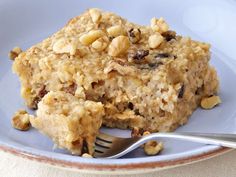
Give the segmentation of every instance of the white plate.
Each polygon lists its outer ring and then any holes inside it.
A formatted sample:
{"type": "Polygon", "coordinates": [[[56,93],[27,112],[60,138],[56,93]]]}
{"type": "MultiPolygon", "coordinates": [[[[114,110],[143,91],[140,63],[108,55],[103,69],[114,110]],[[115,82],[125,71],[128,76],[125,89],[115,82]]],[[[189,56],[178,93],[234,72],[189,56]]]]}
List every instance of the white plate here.
{"type": "MultiPolygon", "coordinates": [[[[131,21],[142,24],[148,24],[150,19],[154,16],[158,17],[162,16],[171,24],[171,28],[183,35],[188,35],[195,39],[211,42],[213,46],[211,63],[216,67],[220,80],[221,89],[220,93],[223,103],[212,110],[207,111],[199,109],[192,115],[187,125],[181,127],[176,131],[207,132],[213,132],[236,133],[235,109],[236,105],[236,96],[235,92],[236,84],[235,61],[231,58],[235,57],[235,47],[236,35],[233,33],[236,31],[235,26],[231,25],[236,15],[236,8],[235,1],[208,0],[190,1],[181,0],[177,1],[165,0],[151,0],[147,1],[143,0],[115,1],[104,0],[96,1],[89,0],[85,1],[79,0],[64,1],[52,0],[31,1],[29,0],[22,1],[18,0],[14,1],[0,0],[0,68],[0,120],[1,124],[0,133],[0,149],[7,151],[14,154],[44,162],[58,166],[62,166],[72,169],[81,170],[94,173],[101,172],[111,173],[112,169],[116,174],[143,172],[161,169],[181,164],[188,163],[204,159],[221,153],[227,150],[216,146],[206,145],[183,141],[164,139],[165,149],[160,155],[152,157],[145,157],[141,149],[135,151],[120,159],[109,160],[107,159],[86,159],[71,155],[65,151],[52,149],[53,145],[50,139],[40,134],[33,129],[27,132],[21,132],[16,130],[11,127],[10,120],[14,112],[20,108],[25,108],[24,103],[20,96],[20,85],[17,76],[12,74],[11,67],[12,62],[7,57],[8,51],[15,46],[20,46],[25,49],[38,42],[50,35],[66,24],[69,19],[79,14],[89,7],[98,7],[106,10],[113,11],[127,18],[131,21]],[[226,54],[222,53],[223,50],[226,54]]],[[[130,135],[128,131],[104,129],[115,135],[126,136],[130,135]]]]}

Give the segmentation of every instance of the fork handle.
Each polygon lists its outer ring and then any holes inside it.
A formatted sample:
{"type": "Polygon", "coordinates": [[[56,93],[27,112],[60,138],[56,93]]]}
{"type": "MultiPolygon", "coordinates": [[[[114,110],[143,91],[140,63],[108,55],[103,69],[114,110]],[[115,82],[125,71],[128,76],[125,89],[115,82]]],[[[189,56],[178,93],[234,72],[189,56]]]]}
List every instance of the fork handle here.
{"type": "Polygon", "coordinates": [[[187,133],[153,133],[149,135],[144,136],[142,139],[144,141],[153,140],[157,139],[161,137],[171,138],[185,140],[189,140],[189,141],[201,143],[215,145],[227,147],[232,148],[236,148],[236,134],[229,134],[211,133],[189,133],[185,132],[187,133]]]}

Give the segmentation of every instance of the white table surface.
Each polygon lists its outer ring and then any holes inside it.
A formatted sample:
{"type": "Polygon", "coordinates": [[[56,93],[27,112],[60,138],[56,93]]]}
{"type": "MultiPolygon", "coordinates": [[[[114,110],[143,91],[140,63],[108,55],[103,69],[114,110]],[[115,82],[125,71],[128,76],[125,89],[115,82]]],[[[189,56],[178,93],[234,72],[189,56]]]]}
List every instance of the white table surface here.
{"type": "MultiPolygon", "coordinates": [[[[126,175],[126,176],[135,177],[178,177],[236,177],[236,150],[234,150],[221,155],[210,159],[195,163],[157,172],[145,174],[126,175]]],[[[79,172],[70,171],[62,169],[59,169],[55,167],[44,164],[19,157],[3,152],[0,152],[0,177],[106,177],[112,175],[100,175],[82,174],[79,172]]]]}

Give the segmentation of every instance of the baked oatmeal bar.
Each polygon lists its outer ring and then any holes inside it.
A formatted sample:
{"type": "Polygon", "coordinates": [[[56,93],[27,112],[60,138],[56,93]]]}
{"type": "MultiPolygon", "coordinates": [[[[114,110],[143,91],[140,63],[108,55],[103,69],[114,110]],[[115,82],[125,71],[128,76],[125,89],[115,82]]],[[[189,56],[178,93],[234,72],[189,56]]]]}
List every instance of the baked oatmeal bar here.
{"type": "MultiPolygon", "coordinates": [[[[168,25],[163,18],[152,18],[150,26],[142,26],[127,21],[119,16],[109,12],[104,12],[98,9],[90,9],[83,14],[70,20],[66,26],[50,37],[23,52],[14,60],[13,69],[19,76],[22,85],[21,94],[29,107],[37,109],[38,102],[50,91],[62,91],[72,95],[78,99],[89,100],[96,102],[102,102],[105,110],[105,115],[103,118],[103,124],[110,127],[127,128],[139,127],[152,132],[159,131],[173,131],[179,126],[185,124],[188,118],[199,105],[201,98],[216,94],[218,89],[218,81],[215,69],[209,65],[210,55],[210,45],[205,43],[192,40],[188,37],[183,37],[170,30],[168,25]]],[[[40,108],[40,112],[44,112],[44,108],[40,108]]]]}
{"type": "Polygon", "coordinates": [[[102,117],[104,113],[103,105],[101,103],[90,101],[85,101],[76,97],[69,93],[66,93],[62,91],[57,91],[55,92],[51,91],[45,95],[38,105],[38,109],[36,113],[36,117],[31,117],[30,121],[33,127],[52,138],[55,143],[58,147],[67,149],[73,154],[80,155],[86,153],[93,154],[94,150],[94,143],[99,129],[102,124],[102,117]]]}

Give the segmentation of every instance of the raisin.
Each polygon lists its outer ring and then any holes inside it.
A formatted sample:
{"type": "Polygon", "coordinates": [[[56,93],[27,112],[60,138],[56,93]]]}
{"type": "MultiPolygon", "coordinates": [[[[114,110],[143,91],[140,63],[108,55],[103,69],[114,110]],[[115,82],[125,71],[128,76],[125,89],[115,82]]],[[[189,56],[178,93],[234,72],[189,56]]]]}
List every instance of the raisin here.
{"type": "Polygon", "coordinates": [[[73,95],[74,95],[77,88],[77,85],[74,83],[69,86],[65,88],[64,87],[64,91],[73,95]]]}
{"type": "Polygon", "coordinates": [[[33,100],[31,105],[30,106],[31,109],[35,110],[39,109],[38,108],[37,104],[40,102],[40,98],[39,97],[35,97],[33,100]]]}
{"type": "Polygon", "coordinates": [[[129,57],[131,57],[135,60],[141,60],[145,58],[145,57],[149,55],[149,50],[145,50],[142,49],[138,50],[134,53],[129,55],[132,55],[129,57]]]}
{"type": "Polygon", "coordinates": [[[129,102],[128,104],[128,108],[131,110],[133,110],[134,106],[132,102],[129,102]]]}
{"type": "Polygon", "coordinates": [[[39,97],[42,98],[49,92],[46,90],[46,86],[44,85],[40,90],[38,94],[39,97]]]}
{"type": "Polygon", "coordinates": [[[97,101],[102,103],[105,104],[106,100],[105,95],[104,93],[103,95],[98,97],[97,101]]]}
{"type": "Polygon", "coordinates": [[[163,33],[162,32],[162,36],[166,39],[167,42],[171,40],[176,38],[176,32],[172,31],[168,31],[163,33]]]}
{"type": "Polygon", "coordinates": [[[166,53],[158,53],[160,54],[156,54],[155,57],[156,58],[166,58],[170,57],[170,54],[166,53]]]}
{"type": "Polygon", "coordinates": [[[157,62],[159,63],[149,63],[148,66],[152,69],[154,69],[161,65],[163,65],[163,63],[161,62],[157,62]]]}
{"type": "Polygon", "coordinates": [[[186,86],[182,85],[179,92],[178,97],[179,98],[183,98],[184,93],[185,89],[185,87],[186,86]]]}
{"type": "Polygon", "coordinates": [[[32,109],[33,107],[33,109],[37,109],[38,108],[37,105],[41,100],[48,92],[46,89],[46,87],[47,86],[43,85],[38,92],[36,97],[34,98],[33,103],[32,109]]]}
{"type": "Polygon", "coordinates": [[[152,68],[155,68],[157,64],[158,63],[149,63],[148,66],[152,68]]]}
{"type": "Polygon", "coordinates": [[[135,109],[134,111],[136,115],[141,115],[138,109],[135,109]]]}

